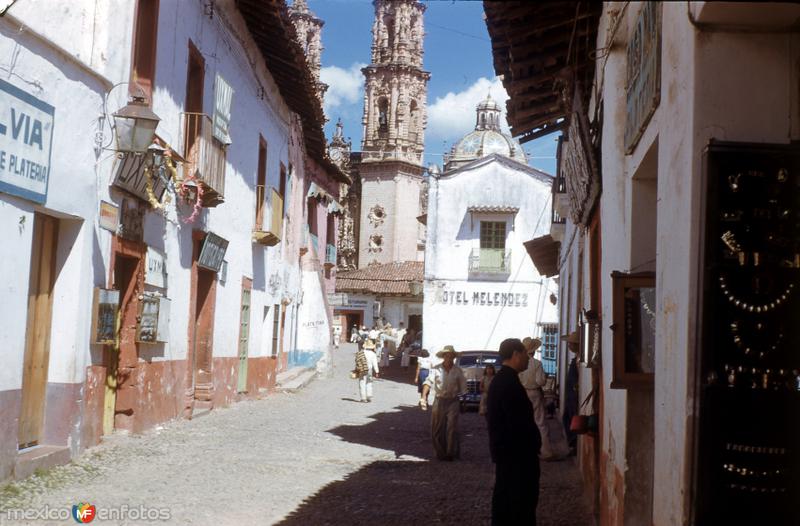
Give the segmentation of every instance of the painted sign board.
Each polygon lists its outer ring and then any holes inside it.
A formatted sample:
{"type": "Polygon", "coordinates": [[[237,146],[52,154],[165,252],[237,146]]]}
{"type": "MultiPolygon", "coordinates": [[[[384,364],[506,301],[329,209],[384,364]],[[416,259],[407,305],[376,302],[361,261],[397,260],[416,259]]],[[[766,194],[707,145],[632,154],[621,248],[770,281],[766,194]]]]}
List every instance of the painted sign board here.
{"type": "Polygon", "coordinates": [[[117,335],[117,317],[119,306],[119,298],[120,294],[118,290],[103,289],[98,287],[94,289],[91,336],[92,334],[92,343],[97,344],[115,344],[117,335]]]}
{"type": "Polygon", "coordinates": [[[162,252],[152,247],[148,247],[146,258],[145,284],[152,285],[161,288],[166,288],[167,280],[166,255],[162,252]]]}
{"type": "Polygon", "coordinates": [[[209,232],[206,235],[198,260],[198,266],[217,272],[220,270],[227,248],[229,241],[215,234],[209,232]]]}
{"type": "Polygon", "coordinates": [[[0,191],[39,203],[46,201],[51,170],[50,164],[54,123],[54,107],[7,82],[0,80],[0,191]]]}
{"type": "Polygon", "coordinates": [[[113,204],[101,200],[100,203],[99,226],[116,234],[119,221],[119,207],[113,204]]]}
{"type": "MultiPolygon", "coordinates": [[[[113,179],[113,184],[118,187],[127,191],[144,201],[148,201],[146,168],[148,162],[150,162],[147,155],[140,153],[119,153],[115,163],[113,179]]],[[[166,179],[159,174],[161,169],[151,170],[150,176],[153,192],[159,202],[162,200],[163,195],[166,190],[166,179]]]]}
{"type": "Polygon", "coordinates": [[[348,295],[345,293],[328,293],[328,301],[330,306],[343,306],[348,305],[349,301],[348,295]]]}
{"type": "Polygon", "coordinates": [[[140,304],[139,321],[137,325],[137,334],[136,341],[142,343],[149,343],[153,344],[168,341],[168,330],[170,307],[170,300],[164,297],[151,294],[144,294],[140,304]]]}
{"type": "Polygon", "coordinates": [[[625,154],[632,153],[639,141],[649,121],[660,102],[661,74],[661,2],[643,2],[634,30],[627,47],[626,123],[624,133],[625,154]]]}

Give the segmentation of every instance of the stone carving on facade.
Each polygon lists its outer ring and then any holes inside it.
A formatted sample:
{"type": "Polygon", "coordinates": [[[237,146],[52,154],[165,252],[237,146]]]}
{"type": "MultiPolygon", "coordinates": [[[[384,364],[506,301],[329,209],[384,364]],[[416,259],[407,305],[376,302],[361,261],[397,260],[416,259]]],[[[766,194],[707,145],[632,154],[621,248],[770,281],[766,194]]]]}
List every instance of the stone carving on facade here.
{"type": "Polygon", "coordinates": [[[369,242],[369,246],[368,251],[371,253],[377,253],[383,251],[383,235],[374,234],[370,236],[369,242]]]}
{"type": "Polygon", "coordinates": [[[384,208],[380,205],[374,205],[370,210],[367,216],[372,226],[376,228],[383,224],[386,218],[386,213],[384,208]]]}

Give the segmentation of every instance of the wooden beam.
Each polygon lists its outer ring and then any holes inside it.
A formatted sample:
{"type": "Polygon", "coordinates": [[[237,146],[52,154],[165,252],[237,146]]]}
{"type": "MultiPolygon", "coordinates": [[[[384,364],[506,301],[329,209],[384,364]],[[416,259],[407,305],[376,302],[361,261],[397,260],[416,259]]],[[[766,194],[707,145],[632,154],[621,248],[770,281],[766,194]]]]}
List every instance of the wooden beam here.
{"type": "Polygon", "coordinates": [[[518,138],[518,142],[522,144],[564,129],[568,121],[564,120],[560,122],[554,122],[546,124],[539,129],[525,134],[518,138]]]}
{"type": "Polygon", "coordinates": [[[562,107],[557,99],[549,104],[544,103],[518,110],[508,114],[508,119],[517,122],[521,122],[528,118],[543,114],[548,114],[559,111],[562,107]]]}

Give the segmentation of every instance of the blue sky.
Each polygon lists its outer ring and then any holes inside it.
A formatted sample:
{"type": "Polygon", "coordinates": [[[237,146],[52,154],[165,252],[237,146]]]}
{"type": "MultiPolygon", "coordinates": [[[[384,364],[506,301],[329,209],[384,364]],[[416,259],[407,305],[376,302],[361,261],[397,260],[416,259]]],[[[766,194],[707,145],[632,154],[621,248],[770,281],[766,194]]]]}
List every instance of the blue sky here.
{"type": "MultiPolygon", "coordinates": [[[[491,44],[483,17],[483,4],[478,1],[426,1],[424,68],[431,73],[428,89],[428,125],[426,131],[426,161],[441,164],[441,154],[448,150],[458,139],[474,128],[474,106],[490,92],[503,108],[507,96],[493,70],[491,44]]],[[[371,31],[374,12],[371,0],[309,0],[308,5],[315,15],[325,21],[322,34],[322,79],[330,85],[324,104],[329,121],[325,131],[330,138],[337,118],[342,117],[345,135],[352,138],[354,151],[360,148],[363,105],[363,76],[359,69],[370,60],[371,31]]],[[[551,174],[555,173],[555,134],[523,145],[531,165],[551,174]]]]}

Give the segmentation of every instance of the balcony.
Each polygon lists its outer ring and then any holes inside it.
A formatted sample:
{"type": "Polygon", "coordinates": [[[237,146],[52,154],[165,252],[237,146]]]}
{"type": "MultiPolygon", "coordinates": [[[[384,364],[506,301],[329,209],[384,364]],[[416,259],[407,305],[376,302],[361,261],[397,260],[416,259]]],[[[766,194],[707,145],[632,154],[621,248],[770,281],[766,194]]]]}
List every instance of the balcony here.
{"type": "Polygon", "coordinates": [[[282,199],[278,193],[273,189],[271,191],[272,216],[269,225],[263,225],[263,218],[265,203],[266,191],[266,187],[262,185],[256,185],[257,212],[257,220],[252,236],[254,242],[267,246],[274,246],[280,241],[282,221],[282,214],[283,204],[282,199]]]}
{"type": "Polygon", "coordinates": [[[204,207],[214,207],[224,202],[226,151],[225,145],[213,136],[213,126],[211,118],[207,115],[202,113],[183,113],[183,132],[184,156],[187,160],[185,174],[186,179],[195,178],[203,191],[201,202],[204,207]]]}
{"type": "Polygon", "coordinates": [[[337,250],[335,246],[331,244],[327,244],[326,247],[325,262],[325,266],[332,267],[336,265],[337,259],[337,250]]]}
{"type": "Polygon", "coordinates": [[[469,258],[469,273],[472,275],[476,274],[502,276],[506,276],[510,274],[511,251],[507,252],[503,249],[490,249],[482,248],[480,249],[472,249],[469,258]]]}
{"type": "Polygon", "coordinates": [[[555,223],[562,224],[566,223],[566,217],[569,211],[569,202],[566,190],[565,178],[563,176],[559,176],[554,179],[552,187],[552,209],[551,223],[555,223]]]}

